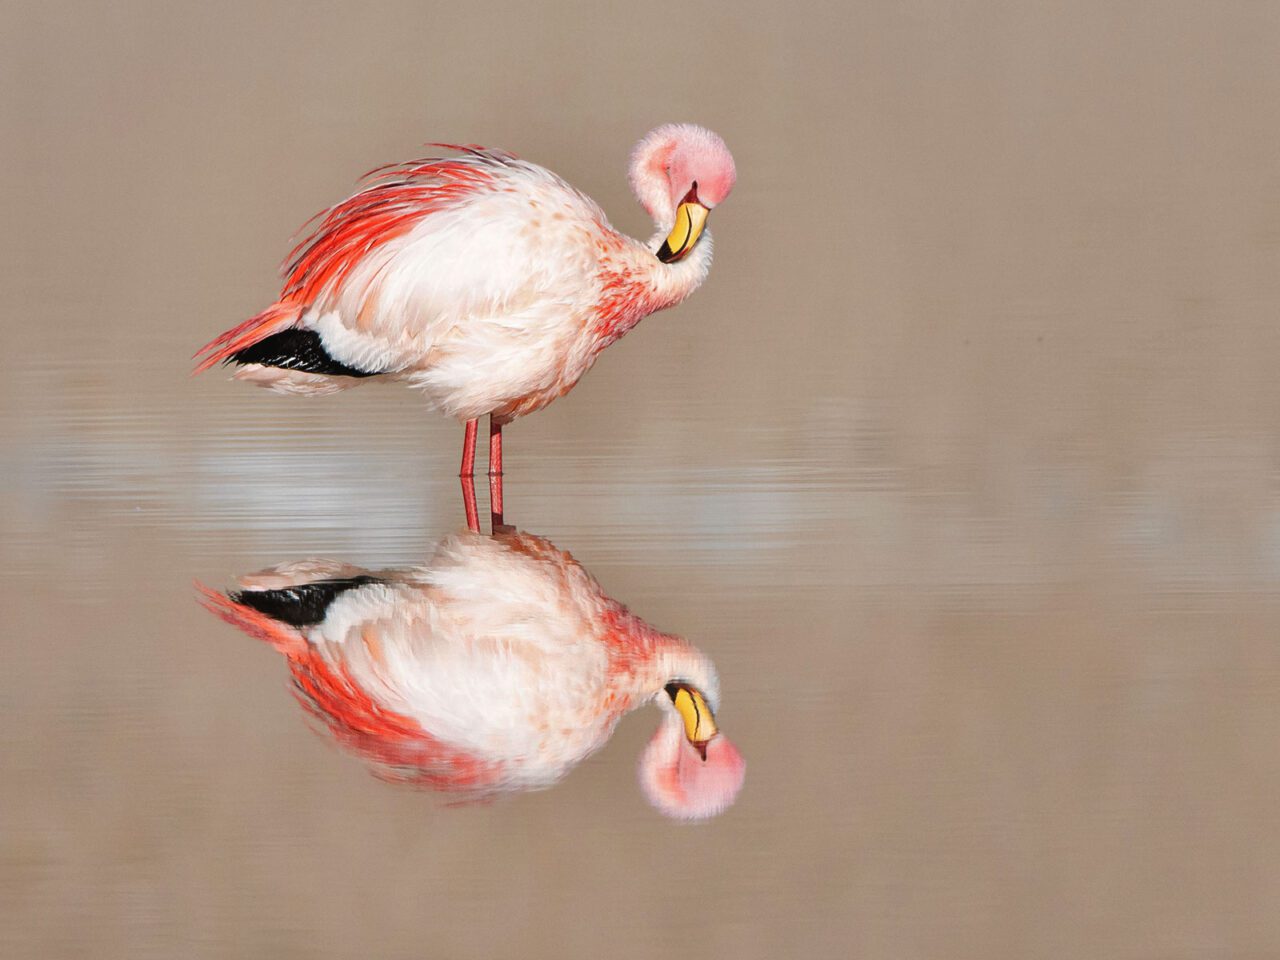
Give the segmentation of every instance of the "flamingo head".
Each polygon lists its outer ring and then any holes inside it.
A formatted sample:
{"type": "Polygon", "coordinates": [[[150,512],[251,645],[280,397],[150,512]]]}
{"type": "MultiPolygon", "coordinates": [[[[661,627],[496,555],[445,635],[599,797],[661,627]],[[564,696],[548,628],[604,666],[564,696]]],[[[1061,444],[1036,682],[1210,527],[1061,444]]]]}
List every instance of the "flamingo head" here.
{"type": "Polygon", "coordinates": [[[630,181],[637,198],[657,224],[670,231],[657,255],[662,262],[670,263],[681,259],[691,251],[703,232],[709,212],[729,195],[736,180],[734,160],[723,140],[711,131],[693,124],[669,124],[657,128],[644,137],[633,151],[630,169],[630,181]]]}
{"type": "Polygon", "coordinates": [[[738,750],[717,728],[712,709],[702,691],[691,683],[676,679],[654,698],[664,712],[663,721],[642,755],[639,768],[640,782],[650,803],[666,816],[687,820],[702,820],[719,814],[734,802],[744,780],[745,762],[738,750]]]}

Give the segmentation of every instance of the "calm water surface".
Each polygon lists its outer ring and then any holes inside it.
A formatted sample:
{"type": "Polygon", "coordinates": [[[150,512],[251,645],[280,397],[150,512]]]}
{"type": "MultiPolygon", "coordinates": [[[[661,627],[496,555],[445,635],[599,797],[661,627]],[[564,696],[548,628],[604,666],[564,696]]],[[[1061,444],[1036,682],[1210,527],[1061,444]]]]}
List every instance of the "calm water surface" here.
{"type": "Polygon", "coordinates": [[[17,957],[982,957],[1268,957],[1280,955],[1280,378],[1279,60],[1274,16],[1173,3],[1156,23],[1088,2],[1063,13],[873,3],[801,18],[755,8],[714,53],[659,18],[614,29],[588,17],[452,11],[458,38],[484,36],[500,69],[478,78],[466,43],[425,58],[416,39],[442,27],[416,4],[376,19],[333,9],[297,43],[298,17],[268,10],[28,14],[0,40],[25,97],[4,104],[7,222],[0,265],[7,363],[0,384],[0,743],[0,953],[17,957]],[[655,121],[691,117],[721,130],[742,173],[736,194],[714,218],[718,258],[707,287],[677,312],[652,318],[611,349],[571,396],[507,430],[506,520],[572,554],[613,599],[706,652],[721,672],[720,721],[748,760],[745,787],[731,810],[698,826],[666,820],[644,802],[635,766],[658,715],[642,710],[555,788],[468,806],[385,782],[306,724],[278,654],[201,610],[194,583],[225,589],[246,571],[317,556],[372,569],[418,564],[464,520],[455,470],[462,433],[401,388],[375,385],[310,403],[187,372],[190,351],[274,296],[271,269],[300,220],[345,192],[360,171],[441,137],[508,145],[581,183],[632,233],[644,231],[622,179],[627,147],[655,121]],[[333,62],[365,64],[334,80],[333,62]]]}
{"type": "MultiPolygon", "coordinates": [[[[1077,940],[1081,916],[1104,938],[1122,940],[1137,916],[1167,937],[1269,935],[1270,913],[1245,894],[1271,890],[1277,717],[1280,515],[1267,446],[1215,436],[1171,436],[1115,483],[1099,454],[1040,458],[1015,450],[993,463],[947,446],[929,463],[896,451],[892,429],[851,406],[729,425],[702,459],[662,442],[611,438],[609,423],[636,415],[628,402],[596,405],[590,426],[550,437],[532,420],[511,430],[506,519],[554,541],[650,623],[691,639],[718,663],[724,692],[720,720],[749,759],[740,801],[717,821],[682,827],[648,809],[635,782],[635,762],[656,718],[643,712],[555,789],[465,808],[379,781],[303,723],[278,655],[199,610],[192,580],[223,586],[248,569],[318,555],[373,568],[424,562],[436,540],[464,523],[454,464],[459,430],[421,414],[410,394],[378,389],[315,403],[277,399],[219,381],[176,382],[169,412],[99,385],[100,367],[52,364],[27,376],[21,429],[6,448],[5,557],[6,853],[19,940],[77,955],[93,941],[208,953],[319,950],[355,956],[368,944],[410,952],[425,929],[447,955],[512,950],[527,942],[640,952],[667,937],[698,938],[718,955],[784,956],[798,940],[833,952],[852,942],[885,949],[907,933],[926,944],[1000,925],[1011,939],[1077,940]],[[990,477],[1003,491],[954,483],[954,474],[990,477]]],[[[707,423],[666,408],[662,435],[705,436],[707,423]]]]}

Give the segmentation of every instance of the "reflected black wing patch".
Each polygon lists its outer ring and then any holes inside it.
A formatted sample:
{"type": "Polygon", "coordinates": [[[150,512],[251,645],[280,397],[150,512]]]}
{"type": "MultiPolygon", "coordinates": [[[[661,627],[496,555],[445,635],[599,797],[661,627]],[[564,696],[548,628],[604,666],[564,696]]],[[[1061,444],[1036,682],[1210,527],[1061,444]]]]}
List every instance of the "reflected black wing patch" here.
{"type": "Polygon", "coordinates": [[[370,584],[387,582],[377,577],[362,575],[357,577],[322,580],[292,586],[276,590],[246,591],[231,593],[228,597],[234,602],[252,608],[276,620],[294,627],[310,626],[323,621],[329,607],[338,596],[349,590],[370,584]]]}

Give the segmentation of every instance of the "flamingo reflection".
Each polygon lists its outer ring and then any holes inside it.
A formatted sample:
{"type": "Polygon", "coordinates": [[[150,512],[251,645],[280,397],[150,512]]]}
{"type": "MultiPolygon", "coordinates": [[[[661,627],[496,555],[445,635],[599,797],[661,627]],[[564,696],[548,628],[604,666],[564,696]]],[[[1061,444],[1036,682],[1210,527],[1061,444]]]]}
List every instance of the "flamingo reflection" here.
{"type": "Polygon", "coordinates": [[[470,531],[444,537],[427,563],[404,569],[373,571],[330,561],[298,561],[246,576],[226,594],[201,587],[203,605],[222,619],[272,646],[286,657],[298,701],[339,743],[369,764],[378,776],[473,798],[548,787],[605,744],[623,715],[648,703],[661,712],[659,728],[640,757],[639,777],[648,800],[664,815],[699,820],[719,813],[733,802],[743,781],[745,761],[715,723],[720,699],[716,669],[705,655],[678,637],[659,632],[603,593],[601,585],[570,556],[541,537],[498,526],[492,538],[470,531]]]}

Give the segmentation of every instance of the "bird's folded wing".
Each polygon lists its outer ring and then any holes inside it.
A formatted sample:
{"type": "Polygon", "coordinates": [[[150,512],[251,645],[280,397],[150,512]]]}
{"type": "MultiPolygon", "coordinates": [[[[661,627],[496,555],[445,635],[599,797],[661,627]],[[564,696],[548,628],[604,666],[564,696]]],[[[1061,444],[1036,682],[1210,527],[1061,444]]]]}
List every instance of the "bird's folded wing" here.
{"type": "Polygon", "coordinates": [[[320,331],[327,351],[338,360],[362,370],[393,372],[424,364],[433,349],[468,334],[468,325],[530,315],[548,299],[559,299],[588,281],[588,244],[583,226],[604,220],[595,205],[543,168],[492,152],[475,152],[463,157],[417,161],[376,171],[372,180],[360,191],[319,217],[314,230],[295,248],[285,268],[284,299],[306,304],[303,323],[320,331]]]}

